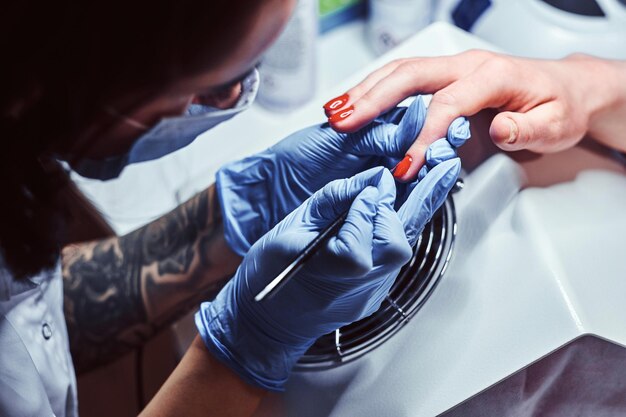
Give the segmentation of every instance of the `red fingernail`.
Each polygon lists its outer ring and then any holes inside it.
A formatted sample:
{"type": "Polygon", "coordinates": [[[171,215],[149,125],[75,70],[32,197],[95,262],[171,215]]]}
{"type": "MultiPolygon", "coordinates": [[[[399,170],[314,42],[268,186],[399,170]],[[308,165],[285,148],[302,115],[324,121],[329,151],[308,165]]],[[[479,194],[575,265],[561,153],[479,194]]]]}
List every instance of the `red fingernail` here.
{"type": "Polygon", "coordinates": [[[392,173],[395,178],[399,178],[405,175],[409,169],[413,160],[411,156],[407,155],[393,168],[392,173]]]}
{"type": "Polygon", "coordinates": [[[354,106],[350,106],[347,108],[339,111],[328,118],[329,122],[334,123],[338,122],[349,117],[354,111],[354,106]]]}
{"type": "Polygon", "coordinates": [[[326,103],[323,107],[326,112],[340,109],[346,104],[349,99],[349,98],[348,94],[344,94],[342,95],[332,99],[326,103]]]}

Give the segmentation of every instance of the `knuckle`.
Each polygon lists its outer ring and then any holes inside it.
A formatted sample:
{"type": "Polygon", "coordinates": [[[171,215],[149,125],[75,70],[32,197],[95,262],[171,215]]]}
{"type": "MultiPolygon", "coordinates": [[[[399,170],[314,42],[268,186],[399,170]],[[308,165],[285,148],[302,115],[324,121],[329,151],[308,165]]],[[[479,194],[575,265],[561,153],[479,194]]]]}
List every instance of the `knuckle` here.
{"type": "Polygon", "coordinates": [[[347,242],[343,240],[337,242],[337,249],[330,252],[328,260],[330,265],[334,265],[335,273],[348,277],[359,277],[368,273],[373,267],[370,253],[364,249],[357,239],[348,239],[347,242]]]}
{"type": "Polygon", "coordinates": [[[567,116],[568,112],[565,106],[559,103],[555,103],[555,104],[550,111],[549,119],[547,123],[546,122],[547,133],[550,139],[562,137],[570,125],[571,127],[571,122],[567,120],[567,116]]]}
{"type": "Polygon", "coordinates": [[[431,100],[431,106],[434,105],[440,107],[448,108],[452,109],[456,107],[458,103],[456,96],[450,92],[444,89],[436,92],[433,96],[431,100]]]}
{"type": "Polygon", "coordinates": [[[412,253],[412,249],[406,238],[403,238],[393,242],[389,245],[388,252],[385,257],[389,260],[388,262],[396,267],[400,267],[407,263],[411,259],[412,253]]]}
{"type": "Polygon", "coordinates": [[[566,122],[566,110],[561,106],[556,106],[553,114],[552,121],[548,123],[550,139],[557,139],[562,138],[566,136],[568,130],[572,129],[572,125],[570,122],[566,122]]]}
{"type": "Polygon", "coordinates": [[[483,63],[482,68],[487,74],[495,74],[493,75],[507,74],[515,72],[517,67],[510,58],[497,55],[493,55],[495,56],[490,57],[483,63]]]}
{"type": "Polygon", "coordinates": [[[391,61],[387,64],[385,66],[389,68],[397,68],[399,67],[405,63],[410,61],[410,59],[406,58],[398,58],[391,61]]]}
{"type": "Polygon", "coordinates": [[[417,81],[426,76],[429,72],[427,63],[429,62],[422,59],[412,59],[404,62],[401,67],[408,80],[407,85],[406,91],[413,93],[417,91],[413,88],[413,84],[417,81]]]}
{"type": "Polygon", "coordinates": [[[525,123],[524,125],[519,127],[518,137],[517,141],[520,145],[524,146],[533,143],[535,140],[536,134],[536,130],[532,123],[525,123]]]}
{"type": "Polygon", "coordinates": [[[351,276],[362,276],[366,274],[370,271],[372,267],[372,263],[370,258],[359,254],[352,253],[351,256],[345,257],[344,262],[346,262],[346,266],[351,276]]]}
{"type": "Polygon", "coordinates": [[[384,104],[384,99],[381,99],[381,93],[385,93],[377,89],[371,89],[360,98],[359,103],[359,111],[362,117],[366,115],[373,118],[383,113],[385,109],[384,104]]]}
{"type": "Polygon", "coordinates": [[[414,77],[416,73],[418,73],[420,69],[419,63],[415,60],[406,60],[399,64],[396,70],[397,72],[405,77],[410,78],[414,77]]]}
{"type": "Polygon", "coordinates": [[[490,59],[496,55],[490,51],[479,49],[471,49],[460,54],[463,58],[468,59],[475,62],[481,62],[490,59]]]}
{"type": "Polygon", "coordinates": [[[377,97],[375,89],[371,89],[369,90],[363,94],[359,100],[359,106],[360,104],[359,110],[362,111],[362,107],[366,102],[368,106],[375,106],[379,101],[376,99],[377,97]]]}
{"type": "Polygon", "coordinates": [[[580,61],[587,61],[593,58],[589,55],[584,53],[579,52],[575,52],[568,55],[564,58],[565,60],[580,61]]]}

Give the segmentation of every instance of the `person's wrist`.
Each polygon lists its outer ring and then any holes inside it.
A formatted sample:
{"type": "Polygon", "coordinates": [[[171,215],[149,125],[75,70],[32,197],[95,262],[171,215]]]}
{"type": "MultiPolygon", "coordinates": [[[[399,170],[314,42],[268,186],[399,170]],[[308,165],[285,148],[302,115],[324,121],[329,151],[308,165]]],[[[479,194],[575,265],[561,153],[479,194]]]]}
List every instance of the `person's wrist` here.
{"type": "Polygon", "coordinates": [[[238,293],[234,277],[212,302],[203,303],[195,318],[197,328],[208,350],[218,359],[225,364],[249,383],[271,391],[282,391],[293,366],[314,340],[302,339],[282,330],[259,310],[255,308],[252,298],[238,293]]]}
{"type": "MultiPolygon", "coordinates": [[[[565,59],[574,69],[574,76],[572,80],[572,86],[579,86],[580,95],[574,98],[583,106],[587,120],[587,135],[611,147],[618,147],[618,143],[614,142],[616,138],[611,138],[610,132],[614,117],[626,110],[626,64],[622,62],[603,59],[583,54],[574,54],[565,59]]],[[[572,115],[573,118],[581,115],[572,115]]]]}

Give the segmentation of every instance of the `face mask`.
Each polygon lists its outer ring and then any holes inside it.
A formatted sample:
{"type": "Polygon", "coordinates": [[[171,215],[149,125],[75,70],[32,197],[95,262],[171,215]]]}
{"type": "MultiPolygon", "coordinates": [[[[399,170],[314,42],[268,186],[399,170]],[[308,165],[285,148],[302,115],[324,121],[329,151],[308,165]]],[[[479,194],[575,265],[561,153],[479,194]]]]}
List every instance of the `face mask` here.
{"type": "Polygon", "coordinates": [[[84,177],[103,180],[112,179],[118,177],[126,166],[130,164],[154,160],[176,151],[190,144],[199,135],[209,130],[249,108],[256,96],[259,84],[259,72],[255,69],[241,82],[242,88],[242,94],[233,108],[222,110],[212,107],[199,104],[190,104],[184,116],[164,118],[138,138],[126,154],[95,160],[83,158],[72,165],[73,170],[84,177]]]}

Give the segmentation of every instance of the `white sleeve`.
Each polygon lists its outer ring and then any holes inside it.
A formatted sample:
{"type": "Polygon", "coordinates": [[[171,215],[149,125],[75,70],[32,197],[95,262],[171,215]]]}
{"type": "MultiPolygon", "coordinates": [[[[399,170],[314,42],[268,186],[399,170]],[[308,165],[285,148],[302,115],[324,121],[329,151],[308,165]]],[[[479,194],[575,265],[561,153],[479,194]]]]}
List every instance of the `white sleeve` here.
{"type": "Polygon", "coordinates": [[[20,337],[6,317],[0,316],[0,416],[39,417],[54,416],[49,400],[38,371],[20,337]]]}

